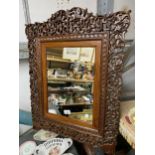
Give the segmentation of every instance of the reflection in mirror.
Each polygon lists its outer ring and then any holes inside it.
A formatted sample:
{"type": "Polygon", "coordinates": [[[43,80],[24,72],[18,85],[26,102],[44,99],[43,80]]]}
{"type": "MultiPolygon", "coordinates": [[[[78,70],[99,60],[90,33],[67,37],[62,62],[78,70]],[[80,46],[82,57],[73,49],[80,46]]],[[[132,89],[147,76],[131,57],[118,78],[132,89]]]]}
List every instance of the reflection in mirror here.
{"type": "Polygon", "coordinates": [[[57,115],[61,115],[82,121],[92,124],[92,117],[93,99],[94,77],[95,72],[94,71],[95,52],[95,48],[93,47],[66,47],[64,48],[46,48],[47,60],[47,74],[48,84],[47,82],[48,88],[48,113],[57,114],[57,115]]]}

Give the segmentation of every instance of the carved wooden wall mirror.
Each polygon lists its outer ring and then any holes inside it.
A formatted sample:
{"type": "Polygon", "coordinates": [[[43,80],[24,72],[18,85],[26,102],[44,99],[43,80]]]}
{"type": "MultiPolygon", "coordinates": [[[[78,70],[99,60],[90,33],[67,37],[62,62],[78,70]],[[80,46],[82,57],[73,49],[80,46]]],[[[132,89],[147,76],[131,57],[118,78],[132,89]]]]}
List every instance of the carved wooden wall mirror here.
{"type": "Polygon", "coordinates": [[[116,137],[118,133],[119,115],[119,99],[118,99],[121,88],[121,78],[124,42],[124,35],[127,31],[130,21],[130,11],[126,12],[118,12],[113,14],[102,16],[94,16],[85,9],[78,8],[74,8],[66,11],[61,10],[52,15],[50,19],[43,23],[30,24],[26,26],[26,32],[29,42],[29,55],[30,71],[31,93],[33,124],[34,129],[40,129],[42,128],[56,132],[61,135],[68,136],[78,141],[94,147],[101,147],[108,153],[113,154],[116,142],[116,137]]]}

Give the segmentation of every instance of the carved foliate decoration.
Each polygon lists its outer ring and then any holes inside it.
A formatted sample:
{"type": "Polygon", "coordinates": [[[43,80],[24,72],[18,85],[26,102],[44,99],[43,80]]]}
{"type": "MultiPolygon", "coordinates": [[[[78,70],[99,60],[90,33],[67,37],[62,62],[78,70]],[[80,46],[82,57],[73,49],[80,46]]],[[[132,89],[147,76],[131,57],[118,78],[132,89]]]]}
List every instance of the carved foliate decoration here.
{"type": "MultiPolygon", "coordinates": [[[[73,8],[67,11],[61,10],[53,14],[46,22],[40,23],[28,24],[26,27],[26,34],[28,38],[29,55],[30,71],[29,70],[30,76],[31,98],[32,112],[34,129],[35,128],[37,129],[42,128],[43,123],[45,129],[49,129],[55,131],[59,131],[59,135],[60,134],[72,137],[80,142],[91,144],[97,146],[103,146],[103,144],[112,144],[116,142],[116,137],[118,133],[119,117],[119,100],[118,98],[121,90],[122,80],[122,76],[121,76],[123,64],[123,60],[124,54],[123,55],[124,40],[124,36],[129,26],[130,22],[130,11],[126,12],[122,11],[111,14],[107,14],[102,16],[96,16],[86,10],[88,9],[73,8]],[[40,92],[38,87],[40,71],[38,68],[40,67],[37,62],[41,62],[40,61],[37,50],[37,46],[38,42],[37,38],[46,37],[62,36],[69,35],[73,35],[78,36],[80,34],[84,35],[89,34],[96,34],[102,32],[109,33],[109,53],[108,64],[107,87],[106,100],[105,121],[105,126],[104,133],[102,137],[96,137],[95,135],[87,134],[83,131],[83,134],[78,132],[78,129],[73,131],[65,125],[62,129],[63,124],[59,123],[60,125],[59,127],[53,120],[49,123],[45,122],[40,116],[39,100],[40,92]]],[[[106,42],[106,37],[104,38],[106,42]]]]}

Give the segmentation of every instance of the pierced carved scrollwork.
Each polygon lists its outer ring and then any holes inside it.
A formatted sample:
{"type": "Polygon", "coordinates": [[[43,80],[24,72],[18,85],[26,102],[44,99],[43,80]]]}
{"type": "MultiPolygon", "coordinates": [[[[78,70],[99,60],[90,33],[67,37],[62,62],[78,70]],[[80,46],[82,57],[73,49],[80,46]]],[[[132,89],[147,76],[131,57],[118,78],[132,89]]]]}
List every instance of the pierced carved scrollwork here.
{"type": "MultiPolygon", "coordinates": [[[[101,146],[104,144],[112,144],[116,142],[116,137],[118,133],[119,117],[119,99],[118,99],[121,89],[122,81],[121,72],[122,74],[123,61],[124,53],[123,55],[124,40],[124,36],[130,24],[130,11],[126,12],[122,11],[111,14],[107,14],[102,16],[96,16],[89,12],[85,9],[77,8],[77,7],[67,11],[61,10],[53,14],[46,22],[40,23],[28,24],[26,27],[26,33],[28,40],[29,54],[30,72],[31,101],[33,121],[34,128],[40,129],[43,125],[45,129],[51,129],[49,130],[59,131],[59,134],[67,135],[81,142],[86,143],[97,146],[101,146]],[[80,133],[75,130],[73,131],[59,122],[60,126],[56,125],[56,122],[52,121],[49,123],[40,117],[41,110],[39,107],[39,99],[40,93],[38,85],[39,85],[39,78],[40,74],[38,68],[40,67],[38,64],[40,61],[37,50],[36,50],[38,42],[36,38],[45,37],[49,37],[82,34],[90,34],[98,33],[102,32],[109,32],[109,50],[108,65],[107,86],[106,99],[105,122],[105,127],[103,137],[98,137],[85,133],[86,132],[80,133]]],[[[102,94],[104,92],[101,90],[102,94]]],[[[104,61],[101,62],[104,63],[104,61]]]]}

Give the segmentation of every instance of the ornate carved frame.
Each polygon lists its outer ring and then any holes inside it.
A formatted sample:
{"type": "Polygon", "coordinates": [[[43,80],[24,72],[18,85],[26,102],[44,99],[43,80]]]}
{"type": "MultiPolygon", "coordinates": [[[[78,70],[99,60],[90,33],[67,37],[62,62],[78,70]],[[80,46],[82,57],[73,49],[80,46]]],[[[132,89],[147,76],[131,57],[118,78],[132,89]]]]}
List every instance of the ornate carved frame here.
{"type": "MultiPolygon", "coordinates": [[[[103,147],[103,145],[106,150],[107,145],[112,145],[116,143],[116,137],[118,133],[119,117],[119,95],[121,90],[122,80],[122,76],[121,76],[123,64],[123,59],[124,55],[123,51],[124,43],[124,36],[129,26],[130,22],[130,11],[126,12],[122,11],[111,14],[107,14],[103,16],[95,16],[87,11],[87,9],[73,8],[67,11],[61,10],[53,14],[46,22],[40,23],[28,24],[26,27],[26,32],[28,39],[29,54],[30,72],[31,99],[33,122],[33,128],[38,129],[44,127],[44,129],[49,129],[53,131],[56,131],[60,134],[74,138],[80,142],[85,143],[98,147],[103,147]],[[86,37],[89,36],[95,37],[96,34],[100,35],[100,33],[109,34],[109,38],[108,61],[107,77],[106,86],[107,84],[106,96],[101,95],[101,100],[106,100],[106,107],[104,113],[104,132],[102,136],[97,136],[94,134],[88,134],[86,130],[73,130],[67,126],[61,123],[58,123],[44,119],[40,115],[41,113],[39,97],[41,92],[39,90],[39,85],[40,67],[38,62],[40,62],[40,57],[39,53],[36,48],[39,43],[39,38],[51,38],[55,39],[67,36],[82,36],[86,37]]],[[[107,35],[103,35],[103,40],[107,41],[107,35]]],[[[104,55],[101,56],[104,57],[104,55]]],[[[104,61],[101,62],[104,63],[104,61]]]]}

